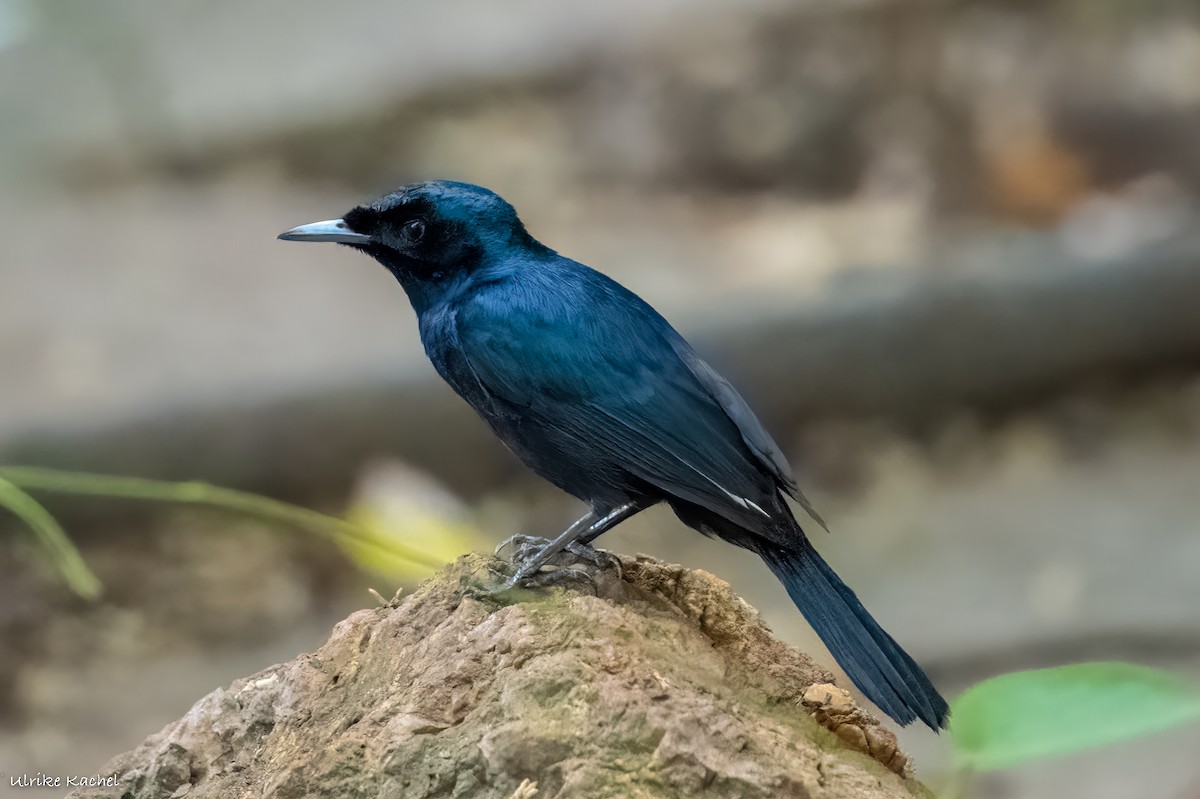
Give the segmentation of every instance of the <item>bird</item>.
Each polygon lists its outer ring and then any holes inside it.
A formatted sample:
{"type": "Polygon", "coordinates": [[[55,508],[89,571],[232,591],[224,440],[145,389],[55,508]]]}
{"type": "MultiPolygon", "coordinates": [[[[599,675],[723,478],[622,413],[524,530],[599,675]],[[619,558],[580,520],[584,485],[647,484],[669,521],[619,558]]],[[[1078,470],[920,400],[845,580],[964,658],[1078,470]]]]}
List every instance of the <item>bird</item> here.
{"type": "Polygon", "coordinates": [[[536,474],[587,504],[589,512],[518,565],[511,584],[530,578],[563,549],[586,545],[621,522],[662,502],[687,526],[757,554],[778,580],[844,672],[869,700],[902,726],[919,720],[936,731],[948,725],[949,706],[914,659],[880,626],[812,544],[786,500],[792,498],[823,528],[828,528],[797,485],[786,457],[740,394],[647,302],[605,274],[557,253],[531,236],[513,206],[489,189],[467,183],[440,180],[410,184],[333,219],[294,227],[277,237],[287,241],[339,243],[372,256],[398,280],[416,313],[422,346],[439,375],[484,419],[500,440],[536,474]]]}

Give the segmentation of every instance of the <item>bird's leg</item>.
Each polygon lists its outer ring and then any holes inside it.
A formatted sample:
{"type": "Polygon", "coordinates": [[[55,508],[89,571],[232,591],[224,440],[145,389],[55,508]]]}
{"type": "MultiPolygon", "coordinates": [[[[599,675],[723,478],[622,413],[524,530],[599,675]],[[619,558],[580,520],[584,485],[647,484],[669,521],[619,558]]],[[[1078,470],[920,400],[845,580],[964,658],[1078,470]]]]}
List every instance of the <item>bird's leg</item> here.
{"type": "MultiPolygon", "coordinates": [[[[555,542],[546,537],[517,533],[500,542],[494,550],[494,554],[499,555],[505,548],[513,547],[509,560],[519,572],[524,563],[536,557],[555,542]]],[[[600,517],[593,511],[573,523],[559,538],[562,538],[575,531],[580,531],[586,528],[600,517]]],[[[493,573],[503,577],[508,588],[516,583],[510,580],[508,575],[502,575],[493,568],[493,573]]],[[[547,556],[547,560],[556,553],[552,553],[547,556]]],[[[545,560],[538,566],[545,565],[545,560]]]]}
{"type": "Polygon", "coordinates": [[[551,545],[560,544],[557,548],[547,553],[544,560],[539,563],[539,567],[564,548],[570,548],[573,541],[601,517],[593,511],[577,520],[555,540],[519,533],[511,536],[503,541],[493,551],[498,554],[507,547],[513,546],[512,561],[518,564],[531,560],[548,549],[551,545]]]}
{"type": "Polygon", "coordinates": [[[655,503],[631,503],[623,508],[628,508],[627,512],[622,512],[620,516],[605,524],[596,524],[584,531],[574,543],[568,545],[567,550],[599,567],[606,565],[611,565],[615,567],[619,577],[623,578],[620,560],[615,556],[603,550],[595,549],[591,545],[594,540],[620,522],[655,503]]]}
{"type": "Polygon", "coordinates": [[[619,523],[645,508],[646,504],[631,502],[617,507],[602,516],[593,510],[574,523],[565,531],[530,558],[523,560],[508,583],[511,588],[536,572],[558,553],[566,549],[577,555],[584,555],[578,550],[583,546],[619,523]]]}
{"type": "Polygon", "coordinates": [[[510,544],[514,545],[512,560],[516,567],[516,572],[508,582],[510,587],[542,567],[555,555],[571,544],[586,530],[602,517],[590,510],[586,515],[575,521],[559,536],[553,540],[541,537],[518,534],[511,537],[501,544],[497,551],[510,544]],[[526,554],[532,549],[533,554],[526,554]]]}
{"type": "Polygon", "coordinates": [[[603,525],[595,524],[580,535],[575,543],[578,546],[590,548],[593,541],[601,535],[616,526],[616,524],[643,509],[646,506],[641,506],[609,524],[603,525]]]}

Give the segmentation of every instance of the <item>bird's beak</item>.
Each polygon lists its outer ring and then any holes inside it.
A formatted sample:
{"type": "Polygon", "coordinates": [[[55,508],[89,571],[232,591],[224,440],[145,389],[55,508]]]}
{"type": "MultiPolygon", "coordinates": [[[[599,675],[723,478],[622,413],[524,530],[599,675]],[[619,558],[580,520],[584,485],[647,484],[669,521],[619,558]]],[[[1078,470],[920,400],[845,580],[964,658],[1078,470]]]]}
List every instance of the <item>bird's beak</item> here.
{"type": "Polygon", "coordinates": [[[371,241],[370,236],[355,232],[348,228],[342,219],[332,219],[299,226],[280,234],[277,239],[291,241],[316,242],[331,242],[351,244],[365,244],[371,241]]]}

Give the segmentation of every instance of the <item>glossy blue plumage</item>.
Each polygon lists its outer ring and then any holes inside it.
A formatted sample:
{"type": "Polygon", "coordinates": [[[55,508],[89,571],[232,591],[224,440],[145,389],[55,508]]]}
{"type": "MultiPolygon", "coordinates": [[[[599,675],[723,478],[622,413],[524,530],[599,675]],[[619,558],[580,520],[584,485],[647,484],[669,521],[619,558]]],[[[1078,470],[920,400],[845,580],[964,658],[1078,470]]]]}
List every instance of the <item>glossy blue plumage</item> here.
{"type": "MultiPolygon", "coordinates": [[[[737,523],[762,527],[765,514],[747,507],[746,499],[758,506],[779,507],[777,469],[787,466],[765,433],[757,434],[776,459],[765,461],[750,449],[736,424],[690,365],[699,362],[689,346],[653,309],[609,278],[553,253],[516,258],[504,277],[469,288],[422,317],[422,336],[435,367],[460,394],[486,397],[482,411],[499,436],[535,470],[560,487],[604,510],[640,495],[662,491],[698,504],[737,523]]],[[[743,420],[761,432],[757,422],[747,414],[743,420]]]]}
{"type": "Polygon", "coordinates": [[[945,725],[949,708],[919,667],[877,623],[811,545],[784,499],[789,494],[821,522],[797,488],[785,457],[744,401],[651,306],[610,278],[550,250],[529,235],[510,206],[492,192],[467,184],[436,182],[411,186],[347,214],[343,222],[365,240],[354,246],[374,256],[399,279],[417,312],[422,342],[438,373],[488,422],[499,437],[539,475],[588,503],[601,515],[630,503],[640,507],[665,501],[687,525],[760,554],[856,685],[877,705],[902,724],[918,718],[935,729],[945,725]]]}

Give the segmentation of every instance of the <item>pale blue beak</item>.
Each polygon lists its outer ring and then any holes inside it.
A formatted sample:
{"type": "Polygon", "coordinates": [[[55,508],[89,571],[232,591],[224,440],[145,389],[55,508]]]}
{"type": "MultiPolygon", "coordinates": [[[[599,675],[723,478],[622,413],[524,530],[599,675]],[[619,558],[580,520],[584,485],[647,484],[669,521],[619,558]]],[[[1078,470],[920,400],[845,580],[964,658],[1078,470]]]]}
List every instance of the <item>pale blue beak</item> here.
{"type": "Polygon", "coordinates": [[[277,239],[291,241],[320,242],[330,242],[352,244],[365,244],[371,241],[370,236],[350,230],[342,219],[332,219],[299,226],[280,234],[277,239]]]}

